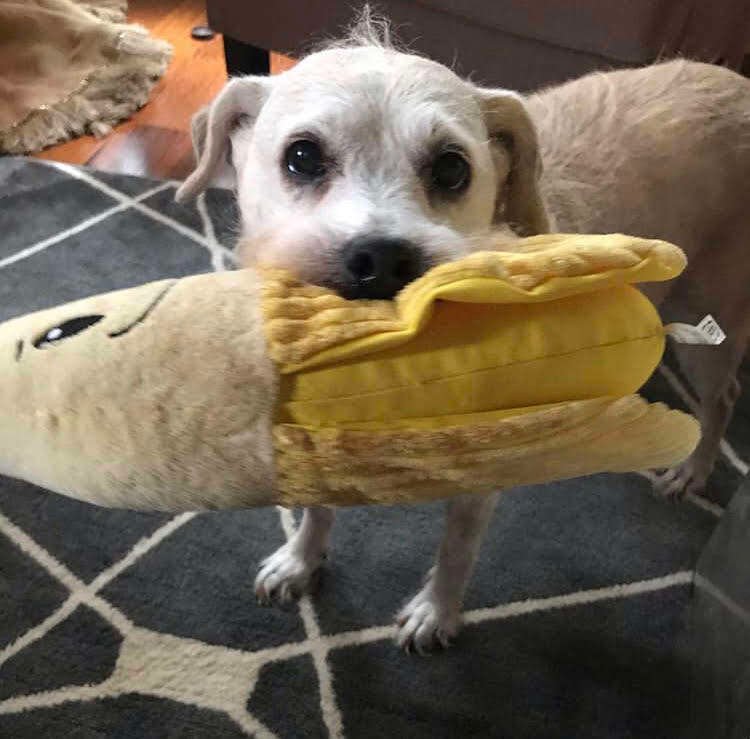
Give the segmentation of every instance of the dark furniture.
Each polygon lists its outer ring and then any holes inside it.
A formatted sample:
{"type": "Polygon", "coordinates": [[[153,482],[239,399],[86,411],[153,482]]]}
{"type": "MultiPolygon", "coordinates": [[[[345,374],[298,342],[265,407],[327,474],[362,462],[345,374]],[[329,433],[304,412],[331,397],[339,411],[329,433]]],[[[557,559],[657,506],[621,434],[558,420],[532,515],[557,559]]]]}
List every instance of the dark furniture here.
{"type": "Polygon", "coordinates": [[[682,640],[684,648],[682,655],[689,670],[691,687],[689,695],[685,696],[690,715],[691,733],[689,739],[746,739],[750,734],[750,477],[734,496],[701,556],[696,569],[692,601],[687,618],[687,627],[682,640]]]}
{"type": "MultiPolygon", "coordinates": [[[[605,2],[601,0],[382,0],[376,5],[393,21],[398,37],[416,50],[455,67],[461,74],[473,74],[475,80],[525,91],[579,76],[591,70],[643,65],[664,57],[678,55],[720,63],[739,70],[750,45],[750,2],[746,0],[629,0],[625,2],[605,2]]],[[[224,34],[228,74],[268,73],[268,49],[297,55],[309,49],[316,41],[339,34],[353,19],[356,3],[345,0],[275,0],[271,2],[227,0],[207,0],[209,23],[213,29],[224,34]]]]}

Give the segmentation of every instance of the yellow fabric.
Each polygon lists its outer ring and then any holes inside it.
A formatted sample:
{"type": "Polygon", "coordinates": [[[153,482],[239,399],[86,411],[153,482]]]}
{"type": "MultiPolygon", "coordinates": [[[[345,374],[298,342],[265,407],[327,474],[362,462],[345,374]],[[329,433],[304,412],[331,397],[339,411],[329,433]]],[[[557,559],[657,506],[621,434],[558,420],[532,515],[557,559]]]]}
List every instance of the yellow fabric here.
{"type": "Polygon", "coordinates": [[[616,399],[606,398],[563,403],[542,408],[522,409],[518,414],[494,413],[465,418],[462,424],[428,428],[419,422],[392,429],[312,428],[280,423],[274,429],[277,500],[285,505],[344,505],[424,501],[464,493],[482,493],[603,472],[622,472],[672,466],[685,459],[694,449],[701,433],[695,418],[659,404],[650,404],[635,394],[616,399]]]}
{"type": "Polygon", "coordinates": [[[622,236],[544,235],[516,242],[514,252],[481,252],[434,269],[405,289],[395,302],[347,302],[325,289],[300,284],[281,273],[267,276],[262,296],[270,353],[282,373],[277,421],[311,427],[334,426],[387,428],[403,419],[434,419],[428,423],[437,427],[445,417],[631,394],[643,384],[660,360],[664,346],[664,330],[655,308],[630,282],[671,279],[685,267],[684,255],[677,247],[661,242],[622,236]]]}
{"type": "Polygon", "coordinates": [[[546,234],[513,242],[501,241],[487,245],[513,251],[480,251],[460,260],[437,266],[405,288],[395,301],[346,301],[328,289],[299,282],[287,272],[266,271],[262,297],[270,355],[284,374],[376,352],[407,341],[424,327],[437,300],[493,304],[542,302],[627,284],[672,279],[682,272],[687,263],[683,251],[670,243],[620,235],[584,235],[546,234]]]}

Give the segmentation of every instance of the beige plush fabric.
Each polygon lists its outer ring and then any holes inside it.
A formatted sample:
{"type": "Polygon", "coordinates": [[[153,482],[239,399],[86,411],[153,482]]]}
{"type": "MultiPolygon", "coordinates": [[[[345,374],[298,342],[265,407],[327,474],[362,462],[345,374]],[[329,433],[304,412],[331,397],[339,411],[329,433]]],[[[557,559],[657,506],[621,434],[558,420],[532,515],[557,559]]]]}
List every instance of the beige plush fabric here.
{"type": "Polygon", "coordinates": [[[267,356],[257,298],[257,278],[250,270],[165,281],[95,297],[0,324],[0,471],[77,498],[107,506],[154,509],[187,509],[237,507],[271,502],[275,485],[270,419],[275,402],[275,371],[267,356]],[[102,321],[45,349],[33,345],[50,330],[72,318],[102,314],[102,321]]]}
{"type": "Polygon", "coordinates": [[[126,22],[126,1],[116,0],[0,0],[0,153],[22,154],[37,151],[47,146],[87,132],[102,136],[117,122],[126,118],[145,103],[153,85],[164,72],[171,54],[171,47],[164,42],[151,38],[144,28],[126,22]]]}

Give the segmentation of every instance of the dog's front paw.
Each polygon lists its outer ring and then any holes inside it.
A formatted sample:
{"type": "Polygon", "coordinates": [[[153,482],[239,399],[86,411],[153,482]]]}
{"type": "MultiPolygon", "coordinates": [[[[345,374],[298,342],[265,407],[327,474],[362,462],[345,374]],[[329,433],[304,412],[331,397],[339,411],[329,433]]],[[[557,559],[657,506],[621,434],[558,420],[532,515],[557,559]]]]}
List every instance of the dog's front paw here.
{"type": "Polygon", "coordinates": [[[663,497],[673,500],[681,500],[688,494],[701,495],[705,494],[705,488],[708,475],[701,472],[691,457],[683,463],[667,470],[654,478],[653,483],[654,490],[663,497]]]}
{"type": "Polygon", "coordinates": [[[397,644],[408,653],[414,650],[420,655],[439,646],[445,648],[458,631],[460,623],[460,611],[458,606],[442,602],[435,593],[429,580],[422,590],[408,603],[400,611],[396,619],[398,628],[396,638],[397,644]]]}
{"type": "Polygon", "coordinates": [[[276,599],[281,602],[287,602],[308,592],[312,589],[317,578],[315,576],[319,570],[323,556],[312,557],[301,554],[290,542],[284,545],[262,562],[255,580],[255,594],[260,603],[267,604],[276,599]]]}

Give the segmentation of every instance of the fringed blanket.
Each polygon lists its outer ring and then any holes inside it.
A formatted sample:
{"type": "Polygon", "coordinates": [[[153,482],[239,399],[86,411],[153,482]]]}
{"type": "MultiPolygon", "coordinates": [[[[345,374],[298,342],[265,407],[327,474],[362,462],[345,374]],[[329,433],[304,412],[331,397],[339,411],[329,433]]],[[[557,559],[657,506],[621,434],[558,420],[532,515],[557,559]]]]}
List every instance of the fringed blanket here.
{"type": "Polygon", "coordinates": [[[123,0],[0,0],[0,153],[30,153],[88,132],[98,136],[108,133],[113,125],[129,116],[146,102],[153,86],[165,71],[172,51],[168,43],[153,38],[140,26],[125,23],[127,3],[123,0]]]}

